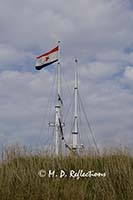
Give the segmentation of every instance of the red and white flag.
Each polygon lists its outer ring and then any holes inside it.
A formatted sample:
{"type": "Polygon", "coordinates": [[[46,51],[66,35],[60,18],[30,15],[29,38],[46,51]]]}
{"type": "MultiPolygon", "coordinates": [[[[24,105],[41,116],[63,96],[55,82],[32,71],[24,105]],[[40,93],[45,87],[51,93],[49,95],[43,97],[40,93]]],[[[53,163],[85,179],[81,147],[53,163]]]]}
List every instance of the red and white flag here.
{"type": "Polygon", "coordinates": [[[58,46],[54,48],[50,51],[44,54],[37,57],[36,66],[34,67],[38,70],[40,70],[45,67],[57,61],[58,61],[58,55],[59,47],[58,46]]]}

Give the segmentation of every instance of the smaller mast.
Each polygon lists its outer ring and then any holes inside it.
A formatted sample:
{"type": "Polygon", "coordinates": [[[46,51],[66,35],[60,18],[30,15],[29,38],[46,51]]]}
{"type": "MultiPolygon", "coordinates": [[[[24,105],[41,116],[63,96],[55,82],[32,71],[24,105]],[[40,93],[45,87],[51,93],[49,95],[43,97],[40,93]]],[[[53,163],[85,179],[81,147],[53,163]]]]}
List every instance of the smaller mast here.
{"type": "Polygon", "coordinates": [[[74,131],[72,133],[72,149],[75,149],[75,151],[78,147],[78,80],[77,69],[77,65],[78,61],[79,60],[75,59],[75,78],[74,93],[74,131]]]}

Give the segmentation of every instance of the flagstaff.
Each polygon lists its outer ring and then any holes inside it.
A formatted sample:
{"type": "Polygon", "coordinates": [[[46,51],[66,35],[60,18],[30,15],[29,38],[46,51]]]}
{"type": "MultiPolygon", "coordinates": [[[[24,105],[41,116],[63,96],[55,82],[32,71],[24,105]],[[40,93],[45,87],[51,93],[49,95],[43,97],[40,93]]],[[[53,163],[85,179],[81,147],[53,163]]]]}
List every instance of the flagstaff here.
{"type": "Polygon", "coordinates": [[[62,103],[61,90],[61,73],[60,56],[60,41],[59,41],[57,46],[48,52],[39,56],[37,56],[36,64],[35,68],[37,69],[35,70],[40,70],[45,67],[54,63],[57,62],[57,77],[56,88],[57,86],[56,95],[55,113],[55,122],[49,122],[49,126],[54,127],[55,131],[55,151],[56,155],[57,155],[61,154],[62,150],[62,140],[64,139],[63,132],[63,128],[64,124],[62,122],[61,113],[63,102],[62,103]]]}
{"type": "Polygon", "coordinates": [[[62,153],[62,126],[61,111],[62,105],[61,100],[62,102],[61,97],[61,72],[60,57],[60,41],[58,41],[58,49],[59,47],[58,56],[57,71],[57,90],[56,99],[55,114],[56,114],[55,117],[55,134],[56,138],[55,147],[56,155],[58,155],[62,153]]]}

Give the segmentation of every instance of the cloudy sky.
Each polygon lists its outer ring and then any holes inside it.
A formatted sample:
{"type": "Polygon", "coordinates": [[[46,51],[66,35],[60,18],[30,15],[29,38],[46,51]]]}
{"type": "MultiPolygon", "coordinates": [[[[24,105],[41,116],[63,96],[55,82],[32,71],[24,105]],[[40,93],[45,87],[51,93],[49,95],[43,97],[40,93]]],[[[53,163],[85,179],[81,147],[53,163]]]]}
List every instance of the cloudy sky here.
{"type": "MultiPolygon", "coordinates": [[[[71,0],[66,1],[62,0],[25,0],[21,1],[15,0],[0,0],[0,97],[0,144],[9,145],[16,143],[24,145],[34,146],[47,144],[47,140],[49,136],[46,130],[48,114],[48,102],[52,102],[52,97],[51,93],[53,84],[56,64],[38,72],[34,70],[36,56],[45,52],[56,46],[58,40],[61,40],[61,58],[63,78],[62,83],[62,87],[69,88],[70,93],[64,94],[69,96],[73,92],[71,86],[73,85],[74,67],[74,59],[78,58],[79,62],[78,67],[79,79],[81,95],[87,112],[88,117],[93,128],[97,142],[100,147],[117,146],[124,145],[133,149],[133,38],[133,0],[71,0]]],[[[69,104],[69,101],[64,100],[64,104],[69,104]]]]}

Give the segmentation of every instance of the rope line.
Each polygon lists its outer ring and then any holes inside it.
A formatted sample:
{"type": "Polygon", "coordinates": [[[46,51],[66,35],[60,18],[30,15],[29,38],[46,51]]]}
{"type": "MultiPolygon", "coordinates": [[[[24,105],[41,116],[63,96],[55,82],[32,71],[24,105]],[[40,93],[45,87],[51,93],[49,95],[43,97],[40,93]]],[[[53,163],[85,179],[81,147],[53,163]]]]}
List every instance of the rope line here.
{"type": "Polygon", "coordinates": [[[87,123],[89,129],[92,137],[92,139],[94,143],[97,153],[99,154],[99,150],[94,136],[91,126],[86,113],[84,108],[82,100],[78,92],[80,102],[85,116],[87,123]]]}

